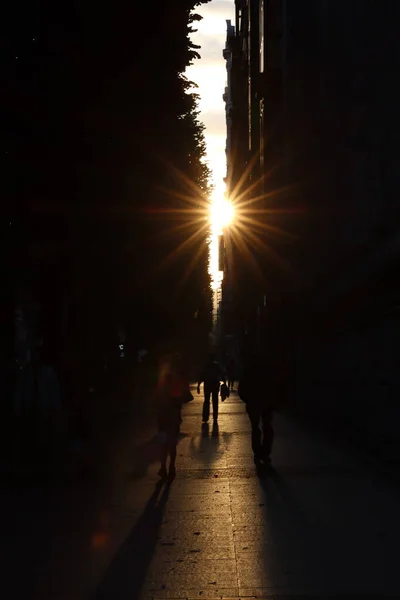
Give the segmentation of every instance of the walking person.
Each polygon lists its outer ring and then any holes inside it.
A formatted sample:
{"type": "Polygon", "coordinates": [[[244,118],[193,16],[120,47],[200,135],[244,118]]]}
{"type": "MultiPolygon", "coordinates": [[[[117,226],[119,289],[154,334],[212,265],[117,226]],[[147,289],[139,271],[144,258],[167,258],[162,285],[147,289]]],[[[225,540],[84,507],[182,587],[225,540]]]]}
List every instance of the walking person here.
{"type": "Polygon", "coordinates": [[[160,458],[161,466],[159,472],[159,476],[163,479],[168,478],[173,479],[177,470],[175,465],[177,452],[177,447],[180,430],[182,405],[185,401],[185,397],[190,394],[189,383],[183,371],[182,361],[179,354],[175,354],[164,360],[161,369],[158,386],[159,397],[158,416],[158,428],[160,447],[160,458]],[[168,456],[170,460],[168,471],[167,464],[168,456]]]}
{"type": "Polygon", "coordinates": [[[235,362],[232,357],[230,359],[227,366],[228,383],[228,387],[230,391],[234,391],[234,385],[236,373],[235,362]]]}
{"type": "Polygon", "coordinates": [[[268,395],[267,391],[263,389],[264,383],[264,377],[260,379],[261,375],[265,373],[265,366],[260,356],[255,354],[248,354],[245,358],[242,375],[239,382],[238,395],[245,402],[247,411],[251,425],[251,436],[254,459],[256,466],[266,465],[270,463],[274,434],[273,425],[272,427],[274,398],[268,395]]]}
{"type": "Polygon", "coordinates": [[[216,422],[218,418],[218,398],[221,380],[226,384],[226,376],[220,364],[217,362],[214,354],[210,354],[208,362],[205,364],[198,382],[197,393],[200,394],[200,387],[203,382],[204,399],[202,417],[203,423],[207,423],[210,415],[210,401],[212,397],[213,413],[213,418],[216,422]]]}

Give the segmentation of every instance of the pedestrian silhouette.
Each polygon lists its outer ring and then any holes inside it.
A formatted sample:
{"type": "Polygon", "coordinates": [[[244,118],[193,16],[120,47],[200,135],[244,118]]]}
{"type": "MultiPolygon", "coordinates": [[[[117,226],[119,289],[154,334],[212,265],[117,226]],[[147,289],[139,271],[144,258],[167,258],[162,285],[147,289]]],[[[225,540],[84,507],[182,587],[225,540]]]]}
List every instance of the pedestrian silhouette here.
{"type": "Polygon", "coordinates": [[[161,367],[158,388],[158,429],[160,448],[160,458],[161,466],[159,472],[159,476],[164,479],[168,476],[173,479],[175,475],[175,464],[177,452],[177,447],[180,430],[182,405],[185,401],[185,395],[190,394],[189,383],[184,373],[181,357],[178,353],[164,359],[161,367]],[[167,461],[169,455],[170,460],[169,471],[167,471],[167,461]]]}
{"type": "Polygon", "coordinates": [[[227,367],[228,383],[228,387],[230,391],[234,391],[234,386],[236,375],[236,370],[235,361],[231,358],[228,363],[227,367]]]}
{"type": "Polygon", "coordinates": [[[270,463],[274,433],[272,425],[274,398],[264,389],[265,381],[264,375],[265,371],[265,366],[261,356],[250,352],[245,356],[242,375],[239,382],[239,386],[238,390],[239,396],[246,404],[246,408],[251,424],[252,449],[254,454],[254,461],[257,466],[270,463]]]}
{"type": "Polygon", "coordinates": [[[213,419],[218,420],[218,398],[221,380],[226,385],[226,376],[220,364],[218,363],[214,354],[210,354],[208,362],[204,365],[198,383],[197,391],[200,395],[200,387],[203,382],[204,400],[202,418],[204,423],[207,423],[209,419],[210,409],[210,400],[212,397],[213,413],[213,419]]]}

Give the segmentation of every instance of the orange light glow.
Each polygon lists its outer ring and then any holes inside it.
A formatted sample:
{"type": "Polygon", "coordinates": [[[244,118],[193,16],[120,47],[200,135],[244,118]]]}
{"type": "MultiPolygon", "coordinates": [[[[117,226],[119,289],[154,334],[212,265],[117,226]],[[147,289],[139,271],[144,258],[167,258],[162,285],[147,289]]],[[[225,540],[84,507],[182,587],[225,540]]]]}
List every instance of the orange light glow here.
{"type": "Polygon", "coordinates": [[[226,196],[225,186],[218,185],[214,189],[210,198],[210,221],[213,233],[221,233],[222,230],[233,222],[235,214],[234,208],[232,203],[226,196]]]}
{"type": "Polygon", "coordinates": [[[234,215],[234,208],[231,202],[225,198],[221,198],[223,199],[218,199],[212,202],[210,209],[210,220],[212,228],[214,232],[218,232],[222,230],[226,227],[233,223],[234,215]]]}
{"type": "Polygon", "coordinates": [[[209,271],[211,278],[211,286],[215,293],[220,288],[223,276],[223,273],[219,271],[219,248],[218,237],[223,231],[227,227],[233,223],[235,216],[234,206],[226,197],[225,185],[216,185],[210,197],[209,218],[210,225],[209,250],[209,271]]]}
{"type": "Polygon", "coordinates": [[[97,533],[92,536],[91,541],[91,547],[94,549],[98,549],[106,545],[106,544],[108,540],[108,535],[104,533],[97,533]]]}

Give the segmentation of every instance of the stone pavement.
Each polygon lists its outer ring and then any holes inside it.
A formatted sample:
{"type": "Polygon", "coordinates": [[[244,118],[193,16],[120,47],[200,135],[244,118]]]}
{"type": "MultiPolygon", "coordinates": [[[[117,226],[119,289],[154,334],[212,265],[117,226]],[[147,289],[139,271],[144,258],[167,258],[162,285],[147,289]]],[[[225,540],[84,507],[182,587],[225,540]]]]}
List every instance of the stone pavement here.
{"type": "Polygon", "coordinates": [[[273,470],[261,476],[257,475],[253,463],[249,437],[250,429],[244,406],[235,394],[221,406],[218,425],[201,426],[201,398],[185,407],[181,439],[178,449],[177,477],[171,486],[159,485],[153,431],[144,431],[140,438],[121,445],[118,455],[118,468],[99,487],[88,483],[67,492],[61,509],[48,512],[37,499],[32,517],[26,516],[27,503],[20,505],[20,525],[10,558],[18,563],[13,572],[15,595],[8,594],[7,598],[31,597],[39,600],[113,600],[243,597],[279,598],[309,596],[318,598],[357,595],[381,597],[387,595],[400,596],[400,582],[398,576],[398,542],[400,538],[399,491],[395,484],[381,476],[359,456],[351,454],[346,447],[308,432],[285,416],[277,415],[275,419],[276,439],[273,454],[273,470]],[[28,583],[32,594],[20,595],[18,575],[28,583]]]}
{"type": "MultiPolygon", "coordinates": [[[[99,588],[97,598],[132,599],[139,593],[142,599],[161,598],[273,597],[306,595],[323,596],[358,594],[371,595],[400,594],[397,545],[400,533],[398,491],[371,469],[360,457],[348,455],[348,450],[318,437],[311,438],[293,423],[281,416],[275,418],[276,440],[273,456],[274,470],[262,477],[258,477],[253,465],[249,436],[250,428],[244,406],[235,395],[221,406],[218,425],[201,426],[201,401],[197,398],[185,408],[179,452],[177,477],[170,488],[156,489],[140,518],[114,557],[99,588]]],[[[146,485],[156,480],[157,465],[153,465],[147,474],[146,485]]]]}

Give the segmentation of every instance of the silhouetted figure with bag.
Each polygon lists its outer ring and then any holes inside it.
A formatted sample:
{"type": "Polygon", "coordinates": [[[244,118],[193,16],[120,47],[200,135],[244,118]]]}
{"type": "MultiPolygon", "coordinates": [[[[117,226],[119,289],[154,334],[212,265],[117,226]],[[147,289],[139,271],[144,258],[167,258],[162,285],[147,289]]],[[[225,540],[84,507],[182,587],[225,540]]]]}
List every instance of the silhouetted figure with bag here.
{"type": "Polygon", "coordinates": [[[228,383],[228,387],[230,391],[234,391],[234,384],[236,376],[236,368],[234,360],[231,358],[228,363],[227,367],[228,383]]]}
{"type": "Polygon", "coordinates": [[[274,398],[268,395],[268,391],[265,388],[265,365],[259,355],[249,353],[245,358],[242,375],[239,382],[238,395],[245,402],[248,415],[251,423],[252,433],[252,448],[254,455],[254,461],[257,466],[270,463],[274,434],[272,425],[274,398]]]}
{"type": "Polygon", "coordinates": [[[201,373],[198,383],[197,391],[200,395],[200,387],[203,382],[204,386],[204,398],[202,418],[204,423],[207,423],[209,419],[210,407],[210,401],[212,397],[213,413],[213,419],[218,420],[218,398],[221,380],[226,385],[226,376],[220,364],[216,360],[215,356],[211,354],[201,373]]]}

